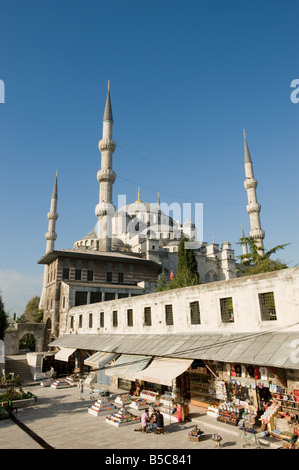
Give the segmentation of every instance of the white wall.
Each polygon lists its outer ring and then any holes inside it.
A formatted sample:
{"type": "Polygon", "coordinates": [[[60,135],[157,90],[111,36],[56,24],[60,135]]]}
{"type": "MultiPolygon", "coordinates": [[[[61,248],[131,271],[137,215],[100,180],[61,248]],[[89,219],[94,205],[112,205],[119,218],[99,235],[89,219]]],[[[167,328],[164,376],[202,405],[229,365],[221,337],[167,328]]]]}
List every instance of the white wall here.
{"type": "MultiPolygon", "coordinates": [[[[67,323],[65,332],[69,333],[70,315],[74,316],[74,332],[81,333],[120,333],[125,334],[150,333],[154,334],[183,333],[217,332],[222,334],[226,332],[250,332],[280,328],[284,329],[299,321],[299,268],[290,268],[284,270],[252,276],[234,279],[174,290],[88,305],[70,309],[66,317],[67,323]],[[277,320],[271,321],[261,321],[258,293],[274,292],[277,320]],[[220,298],[233,297],[234,323],[222,323],[220,311],[220,298]],[[190,321],[189,302],[199,301],[201,322],[199,325],[191,325],[190,321]],[[169,326],[165,324],[165,304],[173,304],[174,326],[169,326]],[[152,326],[144,326],[144,307],[151,307],[152,319],[152,326]],[[127,309],[133,309],[134,327],[127,327],[127,309]],[[115,309],[118,313],[118,327],[112,327],[112,313],[115,309]],[[105,323],[104,328],[100,328],[100,314],[103,310],[105,317],[105,323]],[[88,320],[89,313],[93,313],[93,327],[89,329],[88,320]],[[78,328],[78,317],[83,314],[83,323],[82,328],[78,328]]],[[[299,331],[299,324],[292,328],[299,331]]]]}

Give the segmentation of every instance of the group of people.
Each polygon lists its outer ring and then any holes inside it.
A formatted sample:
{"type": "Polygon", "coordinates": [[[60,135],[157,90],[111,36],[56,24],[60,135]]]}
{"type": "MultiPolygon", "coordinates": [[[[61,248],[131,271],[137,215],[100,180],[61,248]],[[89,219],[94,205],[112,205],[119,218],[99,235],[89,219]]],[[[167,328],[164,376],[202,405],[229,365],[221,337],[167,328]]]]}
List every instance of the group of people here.
{"type": "Polygon", "coordinates": [[[142,412],[141,419],[141,425],[143,429],[145,432],[149,432],[153,431],[156,435],[157,433],[157,428],[164,428],[164,419],[158,408],[157,410],[153,409],[151,414],[149,416],[149,410],[147,407],[143,413],[142,412]]]}

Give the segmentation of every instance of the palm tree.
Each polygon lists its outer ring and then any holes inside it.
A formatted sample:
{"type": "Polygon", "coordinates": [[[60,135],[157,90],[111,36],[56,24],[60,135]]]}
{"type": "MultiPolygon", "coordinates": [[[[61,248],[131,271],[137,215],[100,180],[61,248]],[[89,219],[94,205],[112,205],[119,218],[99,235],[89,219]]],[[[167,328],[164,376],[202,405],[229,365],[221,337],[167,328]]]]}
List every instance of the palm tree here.
{"type": "Polygon", "coordinates": [[[238,276],[243,276],[256,274],[278,270],[288,268],[287,264],[279,260],[273,260],[269,258],[278,251],[283,249],[290,243],[279,245],[274,247],[268,251],[261,251],[260,247],[258,247],[254,239],[247,237],[241,237],[239,244],[242,245],[246,244],[248,247],[248,253],[238,256],[240,263],[238,267],[237,272],[238,276]]]}

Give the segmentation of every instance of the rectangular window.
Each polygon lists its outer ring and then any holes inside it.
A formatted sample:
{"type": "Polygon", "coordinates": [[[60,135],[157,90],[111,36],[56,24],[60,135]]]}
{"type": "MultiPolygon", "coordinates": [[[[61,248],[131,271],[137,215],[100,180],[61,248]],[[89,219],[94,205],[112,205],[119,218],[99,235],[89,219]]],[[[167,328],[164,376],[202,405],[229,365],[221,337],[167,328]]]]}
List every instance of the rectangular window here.
{"type": "Polygon", "coordinates": [[[118,295],[118,299],[126,298],[130,296],[129,295],[128,293],[119,293],[118,295]]]}
{"type": "Polygon", "coordinates": [[[112,263],[108,263],[107,265],[106,276],[106,281],[108,282],[112,282],[113,278],[112,269],[112,263]]]}
{"type": "Polygon", "coordinates": [[[82,265],[82,261],[81,260],[77,260],[76,262],[75,273],[75,280],[81,280],[82,265]]]}
{"type": "Polygon", "coordinates": [[[87,292],[77,291],[75,293],[75,306],[86,305],[87,303],[87,292]]]}
{"type": "Polygon", "coordinates": [[[173,325],[173,312],[172,305],[165,305],[165,319],[166,325],[173,325]]]}
{"type": "Polygon", "coordinates": [[[197,301],[193,301],[195,302],[190,302],[189,306],[190,310],[190,316],[191,324],[200,324],[200,315],[199,302],[197,301]]]}
{"type": "Polygon", "coordinates": [[[69,268],[63,268],[63,279],[68,280],[69,278],[69,268]]]}
{"type": "Polygon", "coordinates": [[[113,327],[117,327],[118,325],[118,313],[117,311],[113,311],[113,327]]]}
{"type": "Polygon", "coordinates": [[[233,307],[232,297],[227,297],[229,298],[224,298],[220,299],[220,303],[221,317],[222,322],[225,323],[234,322],[234,318],[233,307]]]}
{"type": "Polygon", "coordinates": [[[100,327],[103,328],[104,326],[104,312],[100,312],[100,327]]]}
{"type": "Polygon", "coordinates": [[[127,312],[127,326],[129,327],[133,326],[133,309],[128,309],[127,312]]]}
{"type": "Polygon", "coordinates": [[[106,291],[105,296],[105,301],[114,300],[115,298],[115,293],[107,293],[106,291]]]}
{"type": "Polygon", "coordinates": [[[83,316],[81,315],[79,315],[79,328],[82,328],[82,322],[83,316]]]}
{"type": "Polygon", "coordinates": [[[151,307],[145,307],[144,310],[144,325],[146,326],[150,326],[152,325],[151,318],[151,307]]]}
{"type": "Polygon", "coordinates": [[[88,270],[87,273],[87,281],[93,281],[94,277],[94,271],[92,270],[88,270]]]}
{"type": "Polygon", "coordinates": [[[53,298],[51,298],[50,305],[50,309],[54,308],[53,307],[53,298]]]}
{"type": "Polygon", "coordinates": [[[74,325],[74,316],[71,316],[70,319],[70,328],[73,329],[74,325]]]}
{"type": "Polygon", "coordinates": [[[102,293],[100,292],[91,292],[90,295],[90,303],[94,303],[101,302],[102,300],[102,293]]]}
{"type": "Polygon", "coordinates": [[[63,310],[65,307],[65,296],[63,296],[63,310]]]}
{"type": "Polygon", "coordinates": [[[262,321],[277,320],[276,309],[275,307],[274,294],[273,292],[269,292],[265,293],[259,294],[259,301],[260,305],[261,319],[262,321]]]}
{"type": "Polygon", "coordinates": [[[119,283],[123,283],[124,281],[124,276],[123,272],[118,272],[118,281],[119,283]]]}
{"type": "Polygon", "coordinates": [[[93,314],[90,313],[89,316],[89,328],[92,328],[93,324],[93,314]]]}

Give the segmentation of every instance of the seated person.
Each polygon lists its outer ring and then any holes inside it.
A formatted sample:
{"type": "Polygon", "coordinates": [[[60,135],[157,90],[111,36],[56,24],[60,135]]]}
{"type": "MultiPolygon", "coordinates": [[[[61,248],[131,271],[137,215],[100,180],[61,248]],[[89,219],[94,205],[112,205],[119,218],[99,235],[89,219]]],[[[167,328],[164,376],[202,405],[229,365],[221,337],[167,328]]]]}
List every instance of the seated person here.
{"type": "Polygon", "coordinates": [[[157,420],[153,423],[154,433],[157,433],[157,428],[164,428],[164,420],[163,415],[159,412],[161,411],[157,410],[156,419],[157,420]]]}

